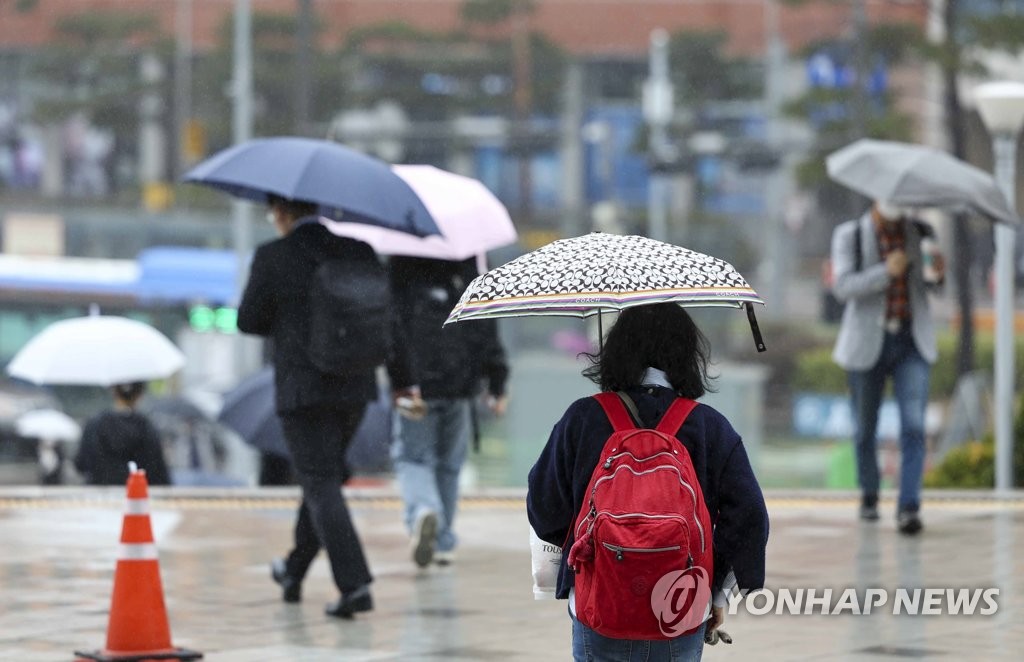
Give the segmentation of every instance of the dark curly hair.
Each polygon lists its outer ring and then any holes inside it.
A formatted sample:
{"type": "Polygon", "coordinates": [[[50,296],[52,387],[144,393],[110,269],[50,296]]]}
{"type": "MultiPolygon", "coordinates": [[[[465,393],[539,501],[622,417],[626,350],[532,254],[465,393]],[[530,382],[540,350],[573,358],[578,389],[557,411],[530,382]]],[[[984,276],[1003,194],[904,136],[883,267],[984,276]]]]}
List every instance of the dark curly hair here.
{"type": "Polygon", "coordinates": [[[621,313],[604,340],[602,351],[596,354],[584,353],[592,364],[582,374],[599,386],[602,391],[615,391],[640,384],[648,366],[665,372],[668,380],[678,395],[695,400],[712,390],[707,373],[710,356],[710,344],[683,307],[673,303],[659,303],[628,308],[621,313]]]}

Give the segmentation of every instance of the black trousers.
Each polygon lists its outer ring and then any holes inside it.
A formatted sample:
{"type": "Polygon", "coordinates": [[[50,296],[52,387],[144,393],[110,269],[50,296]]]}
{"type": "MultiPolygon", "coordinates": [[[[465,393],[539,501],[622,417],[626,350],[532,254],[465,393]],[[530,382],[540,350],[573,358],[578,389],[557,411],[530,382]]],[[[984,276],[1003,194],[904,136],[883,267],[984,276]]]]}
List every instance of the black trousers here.
{"type": "Polygon", "coordinates": [[[367,406],[361,404],[345,407],[300,409],[281,415],[284,433],[293,461],[297,479],[302,488],[303,499],[298,511],[294,535],[294,547],[286,559],[288,574],[302,580],[320,549],[326,549],[335,583],[341,592],[348,592],[372,581],[364,553],[342,493],[341,486],[345,476],[345,453],[367,406]]]}

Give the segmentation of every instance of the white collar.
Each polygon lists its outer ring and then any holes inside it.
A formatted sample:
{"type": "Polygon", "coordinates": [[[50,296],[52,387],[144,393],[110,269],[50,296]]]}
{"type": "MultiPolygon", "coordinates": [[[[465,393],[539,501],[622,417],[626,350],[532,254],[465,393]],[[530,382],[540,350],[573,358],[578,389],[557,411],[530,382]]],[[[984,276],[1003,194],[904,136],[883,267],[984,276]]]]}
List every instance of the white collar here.
{"type": "Polygon", "coordinates": [[[658,369],[648,367],[641,381],[642,385],[652,385],[661,386],[672,389],[672,385],[668,381],[666,373],[658,369]]]}

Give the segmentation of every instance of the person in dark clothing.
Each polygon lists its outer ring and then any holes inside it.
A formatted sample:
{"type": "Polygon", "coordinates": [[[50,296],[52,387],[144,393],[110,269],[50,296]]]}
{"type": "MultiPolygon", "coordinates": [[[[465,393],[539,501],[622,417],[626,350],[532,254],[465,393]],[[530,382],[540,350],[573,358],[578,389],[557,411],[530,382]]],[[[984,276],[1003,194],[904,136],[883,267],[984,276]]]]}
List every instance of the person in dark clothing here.
{"type": "Polygon", "coordinates": [[[169,485],[171,481],[159,434],[149,419],[135,409],[145,389],[143,381],[113,386],[114,407],[95,416],[86,423],[74,463],[76,468],[89,485],[125,485],[129,475],[128,462],[134,462],[145,471],[149,485],[169,485]]]}
{"type": "MultiPolygon", "coordinates": [[[[373,265],[378,259],[372,248],[363,242],[333,235],[319,222],[314,204],[269,196],[270,215],[281,237],[257,247],[238,313],[238,328],[243,332],[268,337],[273,343],[276,406],[303,496],[294,530],[294,547],[286,558],[271,563],[271,576],[282,588],[285,602],[301,600],[301,583],[320,548],[326,549],[334,581],[342,596],[325,608],[327,615],[351,619],[355,613],[371,610],[373,605],[369,585],[373,580],[341,490],[345,474],[345,452],[369,402],[377,397],[375,370],[371,367],[345,374],[328,374],[316,369],[307,353],[310,330],[310,303],[308,295],[316,266],[325,259],[340,259],[351,263],[373,265]]],[[[403,352],[402,342],[397,342],[388,368],[395,396],[418,397],[403,352]]]]}
{"type": "MultiPolygon", "coordinates": [[[[689,452],[714,528],[713,538],[714,574],[712,579],[713,607],[710,620],[697,633],[668,640],[646,642],[653,660],[699,659],[705,637],[721,626],[729,592],[762,589],[765,575],[765,553],[769,523],[763,496],[739,435],[720,412],[700,403],[686,419],[676,436],[689,452]]],[[[653,428],[678,396],[698,400],[708,390],[707,365],[710,346],[685,310],[676,304],[666,303],[633,307],[623,311],[608,334],[600,354],[588,355],[593,365],[583,372],[605,392],[623,391],[636,403],[641,425],[653,428]]],[[[538,538],[565,549],[558,576],[556,598],[569,600],[573,624],[573,652],[576,660],[589,660],[595,652],[606,651],[613,660],[622,642],[602,636],[575,619],[574,576],[565,560],[575,539],[571,527],[584,502],[586,489],[605,443],[614,430],[597,400],[589,396],[573,402],[553,429],[545,447],[528,475],[527,516],[538,538]]]]}
{"type": "Polygon", "coordinates": [[[426,567],[432,560],[444,566],[452,562],[456,539],[453,526],[457,508],[459,475],[466,458],[473,421],[473,400],[480,394],[482,381],[486,380],[489,406],[494,414],[503,415],[506,406],[505,385],[509,371],[494,320],[480,320],[443,326],[451,310],[477,272],[474,258],[462,261],[395,256],[389,260],[389,272],[402,326],[409,343],[410,358],[418,378],[427,411],[421,416],[395,415],[392,457],[405,508],[404,519],[412,538],[412,557],[417,566],[426,567]]]}

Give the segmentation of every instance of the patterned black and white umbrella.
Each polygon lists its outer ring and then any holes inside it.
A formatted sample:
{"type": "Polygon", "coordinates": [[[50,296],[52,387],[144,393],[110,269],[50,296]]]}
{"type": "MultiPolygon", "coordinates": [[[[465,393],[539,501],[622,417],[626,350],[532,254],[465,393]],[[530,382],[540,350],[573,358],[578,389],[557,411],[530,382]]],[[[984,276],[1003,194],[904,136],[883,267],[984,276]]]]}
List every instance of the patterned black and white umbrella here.
{"type": "Polygon", "coordinates": [[[757,329],[751,304],[764,302],[742,276],[726,261],[678,246],[636,235],[624,236],[594,232],[583,236],[555,241],[485,273],[473,280],[450,314],[446,324],[470,319],[547,315],[586,317],[605,311],[621,310],[631,306],[673,301],[683,306],[746,307],[758,347],[762,352],[764,346],[757,329]]]}

